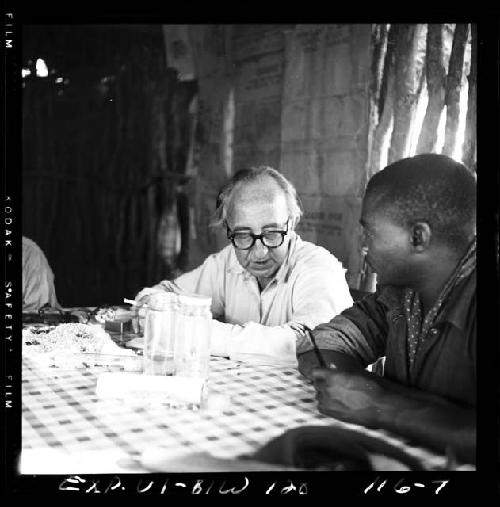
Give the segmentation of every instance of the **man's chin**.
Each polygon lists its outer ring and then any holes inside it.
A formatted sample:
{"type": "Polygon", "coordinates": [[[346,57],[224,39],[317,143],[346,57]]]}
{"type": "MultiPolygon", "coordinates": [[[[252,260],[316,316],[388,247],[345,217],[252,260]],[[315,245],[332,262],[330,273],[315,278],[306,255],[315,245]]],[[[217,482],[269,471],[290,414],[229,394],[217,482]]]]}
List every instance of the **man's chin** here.
{"type": "Polygon", "coordinates": [[[247,270],[252,274],[257,277],[270,277],[274,275],[277,270],[276,270],[274,266],[272,266],[266,265],[261,267],[257,266],[253,266],[247,270]]]}

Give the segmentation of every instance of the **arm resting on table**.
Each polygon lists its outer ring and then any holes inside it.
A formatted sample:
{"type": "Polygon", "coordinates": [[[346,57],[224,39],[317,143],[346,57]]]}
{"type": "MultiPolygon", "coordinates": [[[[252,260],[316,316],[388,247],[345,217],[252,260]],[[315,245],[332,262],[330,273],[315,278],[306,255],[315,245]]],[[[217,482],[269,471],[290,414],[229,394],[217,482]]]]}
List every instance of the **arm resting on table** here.
{"type": "MultiPolygon", "coordinates": [[[[400,384],[366,371],[346,354],[323,351],[326,361],[335,365],[333,369],[316,369],[312,374],[318,394],[318,407],[320,412],[342,420],[369,427],[375,427],[387,430],[444,454],[449,446],[459,459],[468,463],[475,463],[476,436],[476,417],[474,408],[456,404],[440,396],[400,384]]],[[[310,368],[314,361],[309,352],[299,356],[299,368],[310,368]]]]}
{"type": "MultiPolygon", "coordinates": [[[[328,349],[319,349],[318,351],[327,366],[334,365],[336,368],[349,371],[362,371],[365,367],[356,358],[347,354],[328,349]]],[[[312,370],[321,367],[317,353],[313,350],[311,350],[298,355],[298,368],[301,374],[312,381],[312,370]]]]}
{"type": "Polygon", "coordinates": [[[447,447],[451,447],[458,459],[470,463],[475,463],[476,457],[476,413],[474,407],[461,406],[436,395],[401,385],[386,379],[378,377],[377,381],[382,385],[385,391],[385,404],[388,409],[380,411],[380,423],[381,427],[435,449],[442,453],[446,452],[447,447]]]}
{"type": "Polygon", "coordinates": [[[263,364],[270,364],[296,367],[297,363],[296,356],[296,344],[300,332],[289,325],[277,326],[267,326],[253,322],[242,325],[223,323],[213,319],[212,324],[211,355],[227,357],[233,360],[263,364]]]}

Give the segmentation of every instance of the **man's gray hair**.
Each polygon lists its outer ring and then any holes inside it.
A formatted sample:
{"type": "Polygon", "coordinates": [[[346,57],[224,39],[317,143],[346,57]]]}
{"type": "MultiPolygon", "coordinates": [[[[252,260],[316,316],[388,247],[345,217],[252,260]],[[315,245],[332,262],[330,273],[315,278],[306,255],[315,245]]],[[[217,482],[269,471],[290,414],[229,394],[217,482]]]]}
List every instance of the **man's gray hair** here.
{"type": "Polygon", "coordinates": [[[250,167],[236,172],[220,191],[217,198],[216,209],[210,224],[212,227],[225,225],[229,205],[236,189],[240,188],[246,184],[268,177],[274,180],[284,193],[287,202],[289,217],[297,224],[302,216],[303,212],[301,203],[294,186],[278,171],[268,166],[260,166],[256,167],[250,167]]]}

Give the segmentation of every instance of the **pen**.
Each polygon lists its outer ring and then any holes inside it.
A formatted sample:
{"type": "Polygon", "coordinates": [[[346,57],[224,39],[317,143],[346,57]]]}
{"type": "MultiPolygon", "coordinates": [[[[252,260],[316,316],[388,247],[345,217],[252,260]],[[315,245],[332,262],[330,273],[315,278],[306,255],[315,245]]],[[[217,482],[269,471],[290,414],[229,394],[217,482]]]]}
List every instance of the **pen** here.
{"type": "Polygon", "coordinates": [[[123,300],[124,302],[135,306],[139,306],[143,307],[148,308],[148,305],[146,304],[139,305],[136,301],[125,298],[123,300]]]}
{"type": "Polygon", "coordinates": [[[307,326],[303,324],[301,324],[305,330],[309,333],[309,336],[313,345],[313,347],[314,351],[319,363],[322,368],[328,368],[322,355],[318,347],[317,346],[316,342],[310,328],[307,326]]]}

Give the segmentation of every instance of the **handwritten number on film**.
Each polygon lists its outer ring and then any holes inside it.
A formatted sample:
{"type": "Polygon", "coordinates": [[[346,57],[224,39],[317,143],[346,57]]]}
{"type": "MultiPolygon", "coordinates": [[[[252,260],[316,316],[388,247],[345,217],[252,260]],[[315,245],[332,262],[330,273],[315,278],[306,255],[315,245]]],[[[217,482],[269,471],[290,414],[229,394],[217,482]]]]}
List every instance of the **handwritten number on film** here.
{"type": "MultiPolygon", "coordinates": [[[[158,493],[163,494],[167,493],[167,484],[170,491],[177,491],[181,488],[194,495],[199,494],[208,494],[212,493],[224,495],[228,494],[233,495],[238,495],[247,489],[250,484],[249,480],[245,475],[242,479],[230,482],[224,480],[220,486],[214,481],[208,481],[201,479],[196,480],[193,486],[185,482],[174,482],[169,484],[168,478],[161,484],[155,484],[154,480],[146,479],[140,479],[133,489],[136,493],[144,494],[147,493],[158,493]]],[[[122,492],[128,489],[118,476],[113,476],[110,481],[105,481],[98,479],[91,479],[78,476],[70,476],[62,481],[59,485],[59,490],[64,491],[77,491],[87,493],[101,493],[122,492]]],[[[307,483],[300,483],[297,487],[292,481],[288,479],[286,486],[278,485],[276,481],[269,486],[264,493],[268,494],[272,493],[284,495],[291,493],[302,495],[308,493],[307,488],[307,483]]]]}
{"type": "MultiPolygon", "coordinates": [[[[396,493],[400,494],[404,494],[410,492],[414,488],[426,488],[425,484],[419,482],[415,482],[411,485],[402,485],[405,479],[401,479],[394,485],[393,489],[396,493]]],[[[380,492],[386,485],[388,481],[386,480],[382,480],[378,477],[364,489],[364,493],[367,494],[371,491],[374,492],[380,492]]],[[[446,486],[449,480],[435,480],[431,482],[432,486],[431,487],[435,489],[434,494],[439,494],[442,489],[446,486]]]]}

